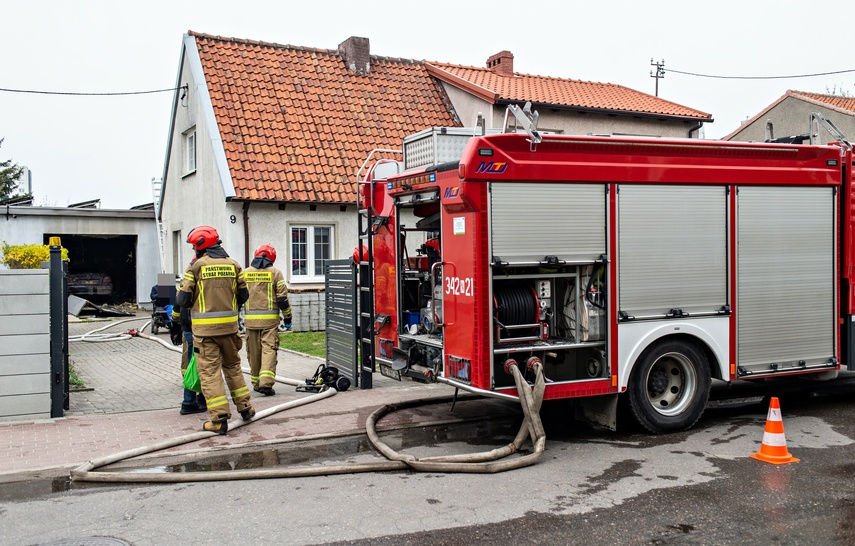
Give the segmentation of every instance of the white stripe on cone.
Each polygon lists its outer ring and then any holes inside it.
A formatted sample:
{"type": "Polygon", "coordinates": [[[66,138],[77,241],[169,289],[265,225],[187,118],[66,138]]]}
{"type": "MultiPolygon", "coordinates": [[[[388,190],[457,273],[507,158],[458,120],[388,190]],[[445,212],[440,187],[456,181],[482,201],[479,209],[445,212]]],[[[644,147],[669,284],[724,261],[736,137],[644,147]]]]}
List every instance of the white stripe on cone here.
{"type": "Polygon", "coordinates": [[[764,432],[762,443],[768,446],[781,447],[787,446],[786,445],[785,433],[776,433],[764,432]]]}
{"type": "Polygon", "coordinates": [[[771,408],[770,406],[767,419],[773,421],[782,421],[782,416],[780,408],[771,408]]]}

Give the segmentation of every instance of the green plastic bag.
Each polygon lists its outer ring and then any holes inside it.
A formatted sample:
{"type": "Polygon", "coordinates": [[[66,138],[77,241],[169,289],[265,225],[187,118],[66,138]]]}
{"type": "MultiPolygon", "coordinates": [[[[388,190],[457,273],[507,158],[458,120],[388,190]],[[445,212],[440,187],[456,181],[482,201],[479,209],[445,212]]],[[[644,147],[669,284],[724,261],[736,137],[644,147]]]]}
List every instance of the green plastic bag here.
{"type": "Polygon", "coordinates": [[[195,352],[192,355],[184,374],[183,379],[183,384],[186,389],[199,393],[201,392],[201,384],[197,368],[195,352]]]}

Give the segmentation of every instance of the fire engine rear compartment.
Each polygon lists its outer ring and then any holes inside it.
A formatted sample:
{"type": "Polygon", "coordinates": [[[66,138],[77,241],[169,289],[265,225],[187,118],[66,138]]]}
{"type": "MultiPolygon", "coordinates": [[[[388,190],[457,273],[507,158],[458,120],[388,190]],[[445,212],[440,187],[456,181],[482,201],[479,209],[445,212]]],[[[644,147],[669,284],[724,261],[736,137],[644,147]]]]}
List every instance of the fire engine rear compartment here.
{"type": "Polygon", "coordinates": [[[521,135],[495,135],[473,139],[462,160],[468,176],[460,180],[457,168],[435,169],[428,180],[423,171],[402,175],[381,188],[394,200],[387,223],[376,230],[375,245],[393,245],[394,301],[377,305],[394,316],[379,333],[377,361],[383,370],[425,381],[440,379],[469,390],[512,395],[514,382],[506,367],[513,360],[523,371],[534,361],[542,362],[547,383],[545,398],[580,398],[623,393],[646,401],[633,411],[654,432],[690,427],[705,405],[710,378],[729,380],[819,372],[835,373],[838,367],[838,233],[840,172],[829,158],[840,156],[836,150],[819,148],[728,146],[609,140],[606,146],[581,137],[577,152],[564,138],[558,147],[544,141],[535,152],[521,135]],[[484,148],[505,168],[501,173],[474,169],[484,148]],[[660,165],[673,160],[672,170],[660,165]]]}

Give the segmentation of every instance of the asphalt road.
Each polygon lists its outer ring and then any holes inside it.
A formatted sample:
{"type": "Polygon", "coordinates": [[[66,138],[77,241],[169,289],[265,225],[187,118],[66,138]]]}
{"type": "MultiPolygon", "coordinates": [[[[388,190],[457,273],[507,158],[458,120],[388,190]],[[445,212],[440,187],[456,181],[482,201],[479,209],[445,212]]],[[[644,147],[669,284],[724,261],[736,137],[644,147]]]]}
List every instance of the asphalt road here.
{"type": "MultiPolygon", "coordinates": [[[[547,404],[542,411],[548,440],[544,457],[534,466],[499,474],[441,474],[404,471],[304,478],[164,485],[69,484],[65,479],[4,485],[0,497],[0,544],[43,544],[53,540],[98,536],[114,537],[136,545],[188,543],[373,544],[829,544],[855,544],[855,388],[850,378],[795,391],[773,382],[743,390],[717,389],[715,401],[692,431],[655,437],[631,431],[599,431],[572,421],[567,404],[547,404]],[[788,448],[801,462],[777,466],[747,458],[759,448],[766,417],[768,395],[780,396],[788,448]]],[[[418,428],[388,434],[389,445],[420,457],[443,453],[477,451],[507,442],[514,435],[520,414],[513,407],[492,422],[418,428]]],[[[194,465],[212,468],[261,467],[270,464],[304,464],[318,456],[334,461],[360,462],[379,459],[358,437],[235,453],[219,452],[196,459],[194,465]]],[[[152,459],[144,463],[177,471],[187,462],[152,459]]]]}

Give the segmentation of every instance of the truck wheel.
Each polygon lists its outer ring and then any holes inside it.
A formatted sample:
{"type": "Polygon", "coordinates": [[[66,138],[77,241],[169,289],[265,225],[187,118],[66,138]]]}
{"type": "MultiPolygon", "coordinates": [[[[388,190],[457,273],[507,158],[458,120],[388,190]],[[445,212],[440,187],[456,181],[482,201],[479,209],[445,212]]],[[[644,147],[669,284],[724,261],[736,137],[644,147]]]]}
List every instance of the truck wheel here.
{"type": "Polygon", "coordinates": [[[666,340],[647,348],[638,359],[629,380],[628,391],[629,405],[635,418],[642,427],[655,434],[678,431],[688,429],[699,419],[708,401],[711,382],[709,363],[704,353],[694,343],[678,340],[666,340]]]}

